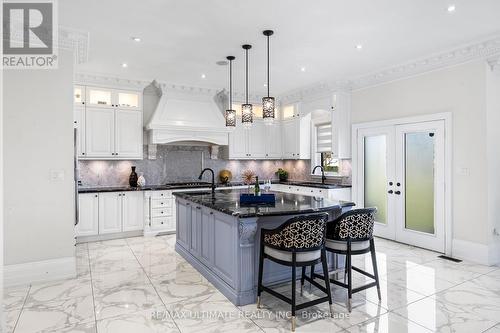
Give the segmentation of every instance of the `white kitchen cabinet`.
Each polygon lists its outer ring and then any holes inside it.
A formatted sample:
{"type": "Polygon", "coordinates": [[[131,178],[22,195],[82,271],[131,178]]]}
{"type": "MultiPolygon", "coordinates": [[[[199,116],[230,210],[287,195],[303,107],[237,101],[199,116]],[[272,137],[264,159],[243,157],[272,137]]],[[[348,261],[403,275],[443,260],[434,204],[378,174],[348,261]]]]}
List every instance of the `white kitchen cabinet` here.
{"type": "Polygon", "coordinates": [[[117,109],[115,112],[115,152],[115,156],[125,158],[135,158],[143,155],[143,150],[141,138],[143,134],[142,117],[143,119],[142,113],[134,110],[125,110],[117,109]]]}
{"type": "Polygon", "coordinates": [[[344,159],[351,159],[351,101],[350,92],[343,92],[341,91],[334,94],[332,109],[332,151],[333,157],[344,159]]]}
{"type": "Polygon", "coordinates": [[[254,120],[254,121],[250,129],[246,130],[248,133],[247,137],[248,143],[248,151],[250,159],[261,159],[266,157],[267,147],[268,143],[266,139],[266,126],[262,120],[254,120]]]}
{"type": "Polygon", "coordinates": [[[122,109],[138,110],[142,110],[142,93],[134,91],[118,90],[113,90],[114,99],[114,103],[115,107],[122,109]]]}
{"type": "Polygon", "coordinates": [[[229,135],[229,159],[277,159],[281,158],[281,139],[280,124],[275,124],[270,126],[266,125],[262,119],[255,119],[251,127],[247,129],[243,127],[240,120],[237,121],[237,126],[229,135]]]}
{"type": "Polygon", "coordinates": [[[74,87],[74,91],[73,98],[75,107],[76,106],[83,106],[85,105],[86,95],[85,90],[86,92],[86,87],[81,85],[75,85],[74,87]]]}
{"type": "Polygon", "coordinates": [[[293,114],[292,111],[292,106],[286,106],[283,108],[284,112],[283,113],[284,119],[281,124],[282,128],[282,133],[283,159],[310,159],[311,133],[311,113],[309,112],[303,116],[299,110],[299,103],[293,105],[293,114]]]}
{"type": "Polygon", "coordinates": [[[99,232],[98,226],[99,212],[98,208],[99,206],[98,194],[94,193],[87,193],[83,194],[79,194],[78,197],[79,202],[78,209],[78,223],[75,227],[75,232],[76,236],[90,236],[97,235],[99,232]]]}
{"type": "Polygon", "coordinates": [[[143,154],[142,147],[143,132],[142,127],[142,113],[134,110],[127,110],[103,108],[86,108],[85,113],[85,158],[92,158],[115,159],[119,158],[134,159],[142,159],[143,154]]]}
{"type": "Polygon", "coordinates": [[[122,232],[122,192],[108,192],[106,193],[99,193],[99,234],[113,233],[122,232]]]}
{"type": "Polygon", "coordinates": [[[74,106],[74,125],[77,130],[76,143],[77,157],[86,157],[86,149],[85,144],[86,146],[85,137],[86,132],[85,121],[85,107],[79,106],[74,106]]]}
{"type": "Polygon", "coordinates": [[[272,125],[265,126],[266,138],[266,158],[273,159],[278,159],[282,158],[282,144],[281,125],[278,121],[272,125]]]}
{"type": "Polygon", "coordinates": [[[144,226],[144,196],[142,191],[134,192],[130,191],[122,193],[121,199],[122,211],[122,231],[143,230],[144,226]]]}
{"type": "Polygon", "coordinates": [[[229,159],[245,159],[249,157],[248,148],[248,130],[244,129],[240,119],[237,119],[237,124],[235,128],[229,134],[229,159]]]}
{"type": "Polygon", "coordinates": [[[176,214],[175,199],[171,191],[164,190],[166,191],[147,191],[145,194],[145,203],[146,207],[145,212],[145,235],[154,235],[165,232],[175,232],[176,228],[176,214]]]}
{"type": "Polygon", "coordinates": [[[115,152],[114,143],[115,145],[115,112],[113,109],[99,108],[86,108],[85,115],[85,121],[86,133],[85,135],[86,157],[99,158],[105,158],[114,156],[115,152]]]}

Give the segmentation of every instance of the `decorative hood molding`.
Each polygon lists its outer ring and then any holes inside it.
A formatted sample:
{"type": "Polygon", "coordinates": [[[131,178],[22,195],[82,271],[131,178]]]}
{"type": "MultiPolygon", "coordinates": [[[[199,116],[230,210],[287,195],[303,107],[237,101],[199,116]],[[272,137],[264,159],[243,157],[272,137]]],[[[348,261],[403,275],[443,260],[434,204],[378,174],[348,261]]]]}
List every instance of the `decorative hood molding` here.
{"type": "Polygon", "coordinates": [[[223,93],[214,94],[213,89],[183,87],[163,84],[159,84],[153,81],[153,85],[156,85],[161,94],[158,104],[146,128],[149,132],[149,144],[176,144],[188,142],[191,144],[205,144],[228,145],[228,135],[229,131],[225,126],[225,120],[223,114],[222,104],[224,100],[223,93]]]}

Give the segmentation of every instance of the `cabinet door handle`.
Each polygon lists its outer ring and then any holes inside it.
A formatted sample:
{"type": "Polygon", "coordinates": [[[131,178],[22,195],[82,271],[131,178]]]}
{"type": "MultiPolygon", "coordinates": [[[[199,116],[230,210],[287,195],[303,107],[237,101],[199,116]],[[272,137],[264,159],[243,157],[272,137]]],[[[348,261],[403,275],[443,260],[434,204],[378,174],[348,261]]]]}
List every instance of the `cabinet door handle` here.
{"type": "Polygon", "coordinates": [[[201,209],[201,207],[199,206],[197,206],[196,209],[201,209]]]}
{"type": "Polygon", "coordinates": [[[396,196],[397,195],[400,195],[402,193],[399,191],[395,191],[396,196]]]}
{"type": "Polygon", "coordinates": [[[210,215],[213,215],[213,212],[210,212],[210,215]]]}
{"type": "Polygon", "coordinates": [[[393,194],[395,192],[393,190],[389,190],[388,192],[389,194],[393,194]]]}
{"type": "Polygon", "coordinates": [[[95,197],[97,198],[98,196],[96,193],[95,197]]]}

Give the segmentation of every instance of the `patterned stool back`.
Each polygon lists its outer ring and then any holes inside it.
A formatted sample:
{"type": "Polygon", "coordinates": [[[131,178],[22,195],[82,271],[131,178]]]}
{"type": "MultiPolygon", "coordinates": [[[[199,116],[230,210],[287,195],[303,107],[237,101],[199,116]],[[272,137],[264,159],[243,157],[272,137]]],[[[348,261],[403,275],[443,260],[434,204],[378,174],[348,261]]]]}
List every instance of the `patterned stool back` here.
{"type": "Polygon", "coordinates": [[[318,214],[314,215],[300,216],[289,219],[277,228],[272,230],[266,229],[261,229],[264,245],[284,251],[294,251],[298,252],[303,251],[310,251],[319,249],[323,247],[325,241],[326,229],[328,218],[328,214],[318,214]]]}
{"type": "Polygon", "coordinates": [[[367,208],[363,209],[354,209],[343,214],[335,220],[328,224],[327,237],[328,239],[339,240],[363,241],[372,239],[373,235],[373,230],[375,218],[376,208],[367,208]]]}

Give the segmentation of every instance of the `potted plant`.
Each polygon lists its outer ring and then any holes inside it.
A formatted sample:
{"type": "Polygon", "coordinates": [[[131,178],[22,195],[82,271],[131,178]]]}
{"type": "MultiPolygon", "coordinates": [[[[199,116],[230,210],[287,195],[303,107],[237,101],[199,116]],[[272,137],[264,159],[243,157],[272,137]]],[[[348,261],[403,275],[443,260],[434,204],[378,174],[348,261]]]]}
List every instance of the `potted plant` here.
{"type": "Polygon", "coordinates": [[[281,168],[279,168],[277,172],[276,172],[279,178],[279,181],[282,182],[286,182],[288,178],[288,172],[285,170],[281,168]]]}

